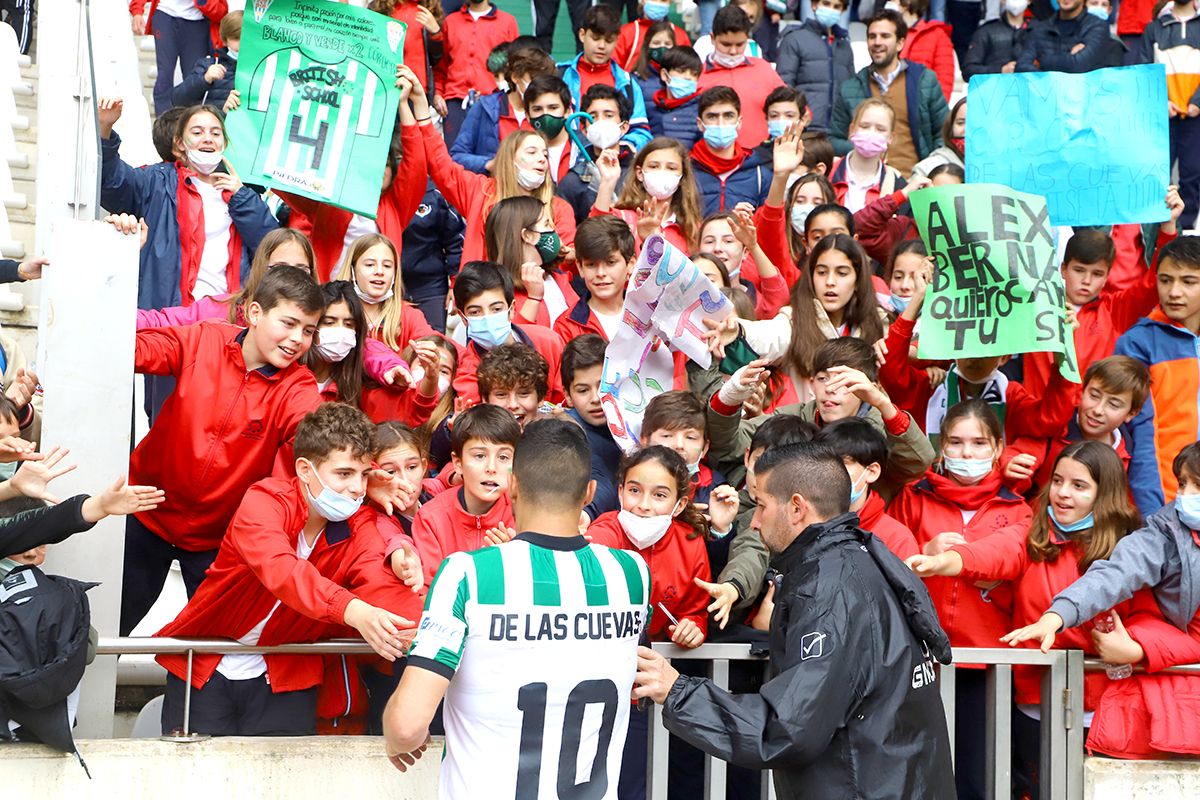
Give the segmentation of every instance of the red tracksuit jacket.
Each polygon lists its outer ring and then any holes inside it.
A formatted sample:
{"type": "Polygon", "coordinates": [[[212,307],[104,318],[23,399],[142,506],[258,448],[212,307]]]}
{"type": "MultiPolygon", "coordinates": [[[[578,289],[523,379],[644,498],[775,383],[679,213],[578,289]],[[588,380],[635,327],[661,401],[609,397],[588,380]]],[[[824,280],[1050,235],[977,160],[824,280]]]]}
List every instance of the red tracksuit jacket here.
{"type": "MultiPolygon", "coordinates": [[[[912,530],[920,548],[941,532],[958,532],[971,542],[994,537],[1008,538],[1023,547],[1031,521],[1031,510],[1023,500],[1008,490],[1000,487],[997,472],[990,477],[997,491],[979,507],[969,523],[964,523],[962,508],[945,498],[939,488],[949,480],[930,469],[922,480],[905,487],[888,510],[900,522],[912,530]]],[[[1000,637],[1013,629],[1013,604],[1011,584],[1004,582],[990,590],[975,585],[975,581],[963,578],[932,577],[925,581],[941,623],[954,647],[996,647],[1000,637]]]]}
{"type": "Polygon", "coordinates": [[[438,91],[447,102],[466,98],[472,89],[481,96],[490,94],[498,90],[495,81],[486,66],[488,55],[495,46],[514,40],[519,34],[518,25],[514,16],[493,6],[482,16],[475,18],[464,3],[459,11],[445,15],[443,31],[444,54],[434,67],[435,82],[438,91]]]}
{"type": "Polygon", "coordinates": [[[412,539],[421,558],[426,587],[430,586],[442,561],[452,553],[480,549],[485,546],[484,535],[489,529],[499,526],[515,528],[515,521],[510,500],[506,492],[501,494],[490,510],[483,515],[472,515],[466,508],[464,490],[461,486],[456,489],[441,492],[418,510],[412,524],[412,539]]]}
{"type": "MultiPolygon", "coordinates": [[[[344,523],[328,523],[307,561],[296,555],[298,538],[308,518],[309,507],[298,479],[267,478],[249,487],[205,580],[177,618],[158,632],[158,636],[237,638],[245,635],[281,601],[262,631],[258,644],[265,646],[316,641],[346,631],[343,620],[346,607],[354,597],[416,621],[421,613],[420,600],[408,587],[401,584],[387,564],[385,536],[378,529],[378,512],[365,507],[344,523]]],[[[273,693],[301,690],[320,684],[324,675],[321,656],[266,655],[267,674],[273,693]]],[[[195,655],[192,685],[201,689],[216,670],[221,654],[195,655]]],[[[182,680],[186,680],[187,660],[185,655],[161,655],[157,662],[182,680]]]]}
{"type": "MultiPolygon", "coordinates": [[[[1077,544],[1068,540],[1054,561],[1038,563],[1029,557],[1027,542],[1004,536],[988,536],[978,541],[952,548],[964,560],[960,579],[971,581],[1003,580],[1012,582],[1014,601],[1012,623],[1013,629],[1032,624],[1040,618],[1058,593],[1076,581],[1081,576],[1080,561],[1084,553],[1077,544]]],[[[1019,704],[1036,704],[1040,702],[1041,667],[1014,667],[1015,697],[1019,704]]],[[[1091,624],[1061,631],[1055,643],[1057,649],[1083,649],[1089,657],[1098,657],[1090,634],[1091,624]]],[[[1085,675],[1085,710],[1093,710],[1109,682],[1104,672],[1090,672],[1085,675]]],[[[1130,604],[1123,604],[1116,610],[1123,619],[1128,615],[1130,604]]],[[[1022,646],[1037,647],[1037,642],[1028,640],[1022,646]]]]}
{"type": "MultiPolygon", "coordinates": [[[[1005,435],[1008,441],[1021,436],[1049,437],[1056,436],[1061,432],[1076,409],[1080,385],[1067,381],[1055,370],[1046,392],[1040,396],[1029,391],[1019,382],[1009,381],[1006,394],[1005,435]]],[[[908,358],[915,324],[901,316],[891,323],[885,340],[888,351],[879,373],[879,381],[897,406],[911,414],[921,428],[925,429],[929,401],[934,391],[925,372],[912,364],[908,358]]]]}
{"type": "Polygon", "coordinates": [[[911,530],[886,512],[882,497],[869,488],[866,502],[858,514],[861,527],[873,534],[885,544],[892,553],[902,560],[920,553],[916,540],[911,530]]]}
{"type": "MultiPolygon", "coordinates": [[[[1051,438],[1022,437],[1013,441],[1007,445],[1001,458],[1001,467],[1002,473],[1014,456],[1021,454],[1032,454],[1037,460],[1034,469],[1035,473],[1032,479],[1017,481],[1005,479],[1006,485],[1019,495],[1032,497],[1051,481],[1054,462],[1063,449],[1069,445],[1082,440],[1076,416],[1071,419],[1061,435],[1051,438]]],[[[1127,473],[1131,456],[1126,445],[1126,441],[1123,437],[1114,449],[1127,473]]]]}
{"type": "Polygon", "coordinates": [[[195,325],[141,330],[136,334],[136,369],[138,373],[175,376],[176,388],[163,405],[158,419],[130,457],[129,483],[156,486],[167,492],[165,502],[154,510],[137,514],[138,519],[163,540],[192,552],[217,549],[246,490],[255,482],[269,476],[278,455],[281,464],[291,465],[291,441],[300,420],[321,403],[314,377],[307,368],[295,363],[280,371],[268,366],[247,372],[241,349],[246,330],[214,320],[195,325]]]}
{"type": "MultiPolygon", "coordinates": [[[[557,335],[548,328],[537,325],[513,322],[512,326],[515,337],[518,341],[535,349],[547,362],[549,369],[548,393],[545,399],[550,403],[559,404],[565,399],[560,374],[562,343],[557,335]]],[[[474,342],[469,342],[460,353],[460,360],[453,384],[456,397],[467,398],[469,402],[476,403],[481,401],[478,388],[477,371],[483,355],[474,342]]]]}
{"type": "Polygon", "coordinates": [[[676,518],[663,538],[649,549],[639,549],[629,539],[620,525],[617,511],[610,511],[598,517],[587,530],[594,543],[636,552],[646,561],[651,577],[651,597],[652,609],[649,636],[653,641],[670,641],[668,627],[672,624],[659,607],[660,602],[677,620],[692,619],[707,636],[709,594],[694,584],[693,579],[698,577],[705,581],[711,581],[711,572],[704,537],[688,538],[692,531],[690,526],[676,518]]]}

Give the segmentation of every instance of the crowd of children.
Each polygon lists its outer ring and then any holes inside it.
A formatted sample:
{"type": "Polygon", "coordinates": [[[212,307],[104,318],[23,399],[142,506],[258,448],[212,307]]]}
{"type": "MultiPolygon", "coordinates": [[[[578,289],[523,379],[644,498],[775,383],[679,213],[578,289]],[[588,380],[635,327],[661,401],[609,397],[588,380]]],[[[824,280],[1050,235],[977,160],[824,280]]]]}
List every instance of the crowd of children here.
{"type": "MultiPolygon", "coordinates": [[[[1200,732],[1189,716],[1196,678],[1154,672],[1200,659],[1200,355],[1200,236],[1186,235],[1200,204],[1200,77],[1172,74],[1171,128],[1180,182],[1164,196],[1170,219],[1155,229],[1126,225],[1066,231],[1061,269],[1083,384],[1066,381],[1045,352],[923,362],[914,348],[933,269],[907,203],[913,190],[963,181],[966,98],[949,107],[958,57],[975,72],[1011,72],[1039,59],[1031,42],[1084,12],[1065,0],[1040,21],[1012,0],[999,21],[931,19],[925,0],[887,3],[866,20],[871,64],[854,73],[842,0],[813,0],[795,24],[781,28],[778,4],[739,0],[709,14],[697,42],[666,17],[670,4],[644,0],[625,24],[613,4],[578,9],[579,56],[556,66],[538,40],[492,3],[380,2],[375,10],[408,22],[397,122],[374,219],[289,194],[265,196],[222,165],[242,17],[231,13],[205,34],[223,42],[169,93],[154,128],[163,163],[134,169],[120,159],[120,100],[100,101],[102,203],[117,229],[142,238],[136,359],[153,424],[130,458],[130,484],[102,495],[102,513],[128,513],[121,633],[132,631],[158,597],[172,560],[180,563],[190,602],[160,635],[224,638],[264,646],[358,633],[379,657],[211,655],[158,657],[169,673],[163,728],[179,727],[190,673],[192,730],[234,736],[379,731],[381,708],[400,676],[406,636],[443,558],[499,544],[517,535],[508,479],[524,426],[539,415],[564,415],[587,433],[595,490],[579,521],[591,541],[641,554],[652,576],[650,639],[694,649],[709,640],[756,641],[770,625],[774,573],[755,523],[755,461],[771,448],[815,439],[844,460],[858,521],[923,578],[954,647],[1040,642],[1146,668],[1126,681],[1088,675],[1090,749],[1124,758],[1200,752],[1200,732]],[[674,377],[646,406],[637,451],[622,453],[600,402],[605,349],[623,324],[623,299],[644,241],[657,234],[692,258],[737,309],[712,332],[713,364],[704,369],[658,340],[645,358],[674,377]],[[568,131],[572,112],[589,115],[568,131]]],[[[28,458],[0,489],[43,497],[55,460],[35,460],[24,443],[36,412],[30,379],[6,373],[7,396],[0,403],[0,457],[28,458]]],[[[985,796],[984,672],[958,671],[956,769],[960,798],[985,796]]],[[[1169,53],[1200,52],[1195,2],[1162,3],[1130,59],[1180,65],[1169,53]]],[[[1037,796],[1038,675],[1017,670],[1014,769],[1028,796],[1037,796]]],[[[646,713],[632,714],[619,796],[644,797],[646,713]]],[[[162,5],[152,19],[165,40],[190,31],[162,5]]]]}

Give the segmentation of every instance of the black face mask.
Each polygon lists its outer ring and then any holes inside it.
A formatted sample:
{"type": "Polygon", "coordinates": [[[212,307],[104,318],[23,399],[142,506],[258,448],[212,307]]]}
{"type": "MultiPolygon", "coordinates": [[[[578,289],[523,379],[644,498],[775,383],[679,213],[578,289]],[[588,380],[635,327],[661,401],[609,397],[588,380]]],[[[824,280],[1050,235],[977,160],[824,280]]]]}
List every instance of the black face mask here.
{"type": "Polygon", "coordinates": [[[533,128],[541,133],[548,139],[554,139],[561,133],[565,125],[565,117],[551,114],[543,114],[529,119],[533,128]]]}

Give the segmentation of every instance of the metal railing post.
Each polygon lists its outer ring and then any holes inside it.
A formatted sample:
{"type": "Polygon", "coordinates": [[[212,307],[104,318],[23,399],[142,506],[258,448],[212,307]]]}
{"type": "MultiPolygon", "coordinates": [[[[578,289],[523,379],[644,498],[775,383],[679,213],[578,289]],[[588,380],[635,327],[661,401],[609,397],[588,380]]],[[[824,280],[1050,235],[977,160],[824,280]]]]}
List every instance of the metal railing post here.
{"type": "Polygon", "coordinates": [[[988,667],[986,682],[986,784],[990,796],[996,800],[1005,800],[1011,796],[1012,766],[1011,751],[1012,700],[1012,666],[1005,664],[998,664],[988,667]]]}
{"type": "Polygon", "coordinates": [[[1066,796],[1069,800],[1082,800],[1084,795],[1083,777],[1085,752],[1084,745],[1084,667],[1085,653],[1079,650],[1068,650],[1067,655],[1067,697],[1066,697],[1068,725],[1067,733],[1066,796]]]}
{"type": "Polygon", "coordinates": [[[663,721],[661,705],[651,704],[648,733],[647,780],[647,800],[666,800],[668,787],[669,737],[663,721]],[[660,765],[659,770],[654,767],[660,765]]]}
{"type": "Polygon", "coordinates": [[[957,668],[953,664],[949,665],[939,665],[938,681],[948,733],[951,758],[953,766],[955,756],[956,706],[956,674],[957,668]]]}
{"type": "MultiPolygon", "coordinates": [[[[724,800],[726,794],[727,772],[727,763],[706,753],[704,757],[705,769],[705,800],[724,800]]],[[[728,690],[729,686],[729,675],[730,663],[728,659],[721,658],[710,661],[709,668],[709,676],[717,687],[728,690]]]]}
{"type": "Polygon", "coordinates": [[[1041,768],[1041,796],[1047,800],[1066,800],[1066,771],[1068,758],[1066,728],[1067,722],[1064,703],[1067,696],[1066,651],[1052,651],[1049,655],[1053,656],[1048,672],[1049,678],[1049,692],[1043,687],[1041,710],[1041,729],[1043,738],[1041,768]]]}
{"type": "Polygon", "coordinates": [[[194,654],[194,650],[188,650],[187,655],[187,676],[185,684],[185,690],[183,716],[183,733],[184,737],[190,736],[190,712],[194,654]]]}

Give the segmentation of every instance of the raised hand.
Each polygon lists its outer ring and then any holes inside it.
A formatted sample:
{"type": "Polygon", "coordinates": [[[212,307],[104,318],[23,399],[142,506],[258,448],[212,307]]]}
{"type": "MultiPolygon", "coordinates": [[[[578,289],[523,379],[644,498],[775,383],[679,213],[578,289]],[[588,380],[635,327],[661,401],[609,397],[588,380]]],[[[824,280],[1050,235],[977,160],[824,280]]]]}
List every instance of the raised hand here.
{"type": "Polygon", "coordinates": [[[802,136],[803,127],[799,122],[788,128],[784,134],[776,138],[773,147],[773,156],[774,174],[788,176],[802,165],[805,152],[802,136]]]}
{"type": "Polygon", "coordinates": [[[415,593],[419,593],[422,589],[424,584],[424,573],[419,553],[407,540],[401,540],[401,549],[395,551],[390,558],[390,565],[397,578],[415,593]]]}
{"type": "Polygon", "coordinates": [[[713,602],[707,607],[707,611],[714,615],[713,620],[718,623],[720,629],[724,629],[727,625],[732,607],[741,596],[734,584],[726,582],[716,583],[707,582],[697,577],[692,580],[696,586],[704,590],[713,598],[713,602]]]}
{"type": "Polygon", "coordinates": [[[74,470],[77,465],[61,463],[70,450],[55,446],[39,461],[26,461],[9,481],[11,487],[24,496],[56,504],[62,501],[58,497],[48,491],[48,484],[58,477],[74,470]]]}
{"type": "Polygon", "coordinates": [[[122,115],[123,109],[123,100],[119,98],[103,97],[97,101],[97,119],[101,138],[107,140],[110,136],[113,128],[122,115]]]}
{"type": "Polygon", "coordinates": [[[98,495],[89,498],[83,503],[82,515],[88,522],[96,522],[107,516],[127,515],[152,510],[161,504],[165,499],[165,491],[152,486],[127,485],[125,477],[121,477],[111,486],[98,495]]]}

